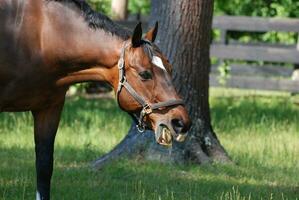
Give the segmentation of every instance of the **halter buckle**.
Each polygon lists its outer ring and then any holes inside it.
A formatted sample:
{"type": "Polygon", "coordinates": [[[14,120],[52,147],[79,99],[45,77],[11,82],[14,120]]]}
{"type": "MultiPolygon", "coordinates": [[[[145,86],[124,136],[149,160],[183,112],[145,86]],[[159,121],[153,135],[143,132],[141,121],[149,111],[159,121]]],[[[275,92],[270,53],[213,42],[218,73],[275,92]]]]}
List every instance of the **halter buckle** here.
{"type": "Polygon", "coordinates": [[[151,114],[153,111],[150,105],[148,104],[146,104],[143,108],[140,114],[140,117],[138,121],[138,125],[136,125],[137,129],[140,133],[143,133],[145,131],[144,118],[147,115],[151,114]]]}
{"type": "Polygon", "coordinates": [[[147,104],[143,107],[142,111],[144,115],[148,115],[152,113],[153,111],[150,105],[148,104],[147,104]]]}
{"type": "Polygon", "coordinates": [[[123,77],[120,81],[120,84],[122,85],[125,84],[123,83],[127,81],[126,77],[124,75],[123,77]]]}

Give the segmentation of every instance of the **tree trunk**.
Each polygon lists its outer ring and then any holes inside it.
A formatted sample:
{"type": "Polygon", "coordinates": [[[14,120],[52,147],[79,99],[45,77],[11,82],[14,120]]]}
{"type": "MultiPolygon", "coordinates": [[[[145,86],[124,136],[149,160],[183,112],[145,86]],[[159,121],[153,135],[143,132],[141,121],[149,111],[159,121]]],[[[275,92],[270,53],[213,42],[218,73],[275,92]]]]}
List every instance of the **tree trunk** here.
{"type": "Polygon", "coordinates": [[[120,144],[111,152],[95,162],[95,167],[101,167],[105,162],[123,155],[132,156],[138,155],[151,160],[158,160],[162,162],[189,163],[198,163],[196,164],[208,163],[213,161],[222,162],[230,162],[230,159],[218,139],[212,128],[211,124],[209,104],[209,75],[210,65],[209,50],[211,39],[211,27],[213,11],[213,0],[194,0],[190,1],[186,0],[152,0],[152,4],[151,23],[158,21],[160,25],[157,44],[173,65],[173,77],[174,83],[178,91],[184,99],[193,123],[188,139],[185,143],[174,143],[172,148],[168,149],[160,146],[155,142],[154,135],[151,131],[147,131],[143,134],[138,133],[133,124],[131,129],[128,134],[120,144]]]}
{"type": "Polygon", "coordinates": [[[111,5],[112,11],[112,15],[114,20],[125,20],[127,18],[127,14],[128,0],[112,0],[111,5]]]}

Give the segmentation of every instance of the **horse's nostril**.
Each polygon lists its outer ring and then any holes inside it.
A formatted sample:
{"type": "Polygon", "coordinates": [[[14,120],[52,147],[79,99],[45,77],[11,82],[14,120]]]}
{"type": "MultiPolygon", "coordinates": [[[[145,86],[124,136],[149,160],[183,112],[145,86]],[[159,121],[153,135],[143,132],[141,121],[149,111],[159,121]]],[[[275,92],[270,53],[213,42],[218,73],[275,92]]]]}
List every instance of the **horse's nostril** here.
{"type": "Polygon", "coordinates": [[[185,126],[183,121],[179,119],[175,119],[171,120],[172,125],[174,130],[178,133],[182,133],[184,129],[185,126]]]}

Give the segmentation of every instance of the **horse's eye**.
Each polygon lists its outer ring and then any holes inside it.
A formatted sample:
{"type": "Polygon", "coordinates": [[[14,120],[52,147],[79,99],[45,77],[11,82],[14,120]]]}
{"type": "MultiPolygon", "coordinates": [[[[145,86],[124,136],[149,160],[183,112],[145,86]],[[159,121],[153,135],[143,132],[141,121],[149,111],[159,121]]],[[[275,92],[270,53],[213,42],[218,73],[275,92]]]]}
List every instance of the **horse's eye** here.
{"type": "Polygon", "coordinates": [[[142,71],[144,72],[140,72],[139,75],[143,80],[148,80],[152,79],[152,73],[149,71],[142,71]]]}

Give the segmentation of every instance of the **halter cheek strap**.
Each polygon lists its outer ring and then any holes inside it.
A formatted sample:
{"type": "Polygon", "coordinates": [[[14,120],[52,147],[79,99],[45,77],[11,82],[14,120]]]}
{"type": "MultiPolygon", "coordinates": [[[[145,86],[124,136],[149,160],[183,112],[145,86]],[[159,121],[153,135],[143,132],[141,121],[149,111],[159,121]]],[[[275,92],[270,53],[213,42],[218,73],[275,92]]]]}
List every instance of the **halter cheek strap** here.
{"type": "MultiPolygon", "coordinates": [[[[120,107],[119,97],[122,89],[124,87],[130,94],[142,107],[139,117],[138,122],[137,128],[139,132],[144,132],[145,130],[145,125],[144,118],[148,115],[150,115],[153,111],[154,110],[160,109],[164,109],[168,107],[179,105],[184,105],[184,104],[183,100],[179,99],[173,99],[166,101],[152,104],[146,101],[143,97],[139,95],[136,91],[128,82],[125,75],[125,51],[128,46],[129,45],[125,43],[122,49],[120,57],[118,64],[119,74],[119,82],[117,92],[117,100],[120,107]]],[[[150,44],[145,44],[148,45],[150,44]]]]}

